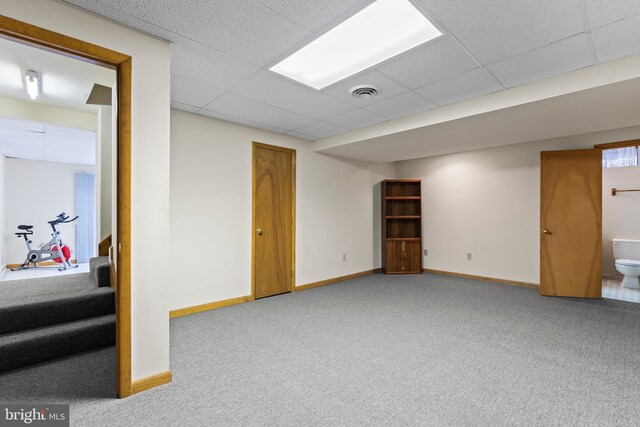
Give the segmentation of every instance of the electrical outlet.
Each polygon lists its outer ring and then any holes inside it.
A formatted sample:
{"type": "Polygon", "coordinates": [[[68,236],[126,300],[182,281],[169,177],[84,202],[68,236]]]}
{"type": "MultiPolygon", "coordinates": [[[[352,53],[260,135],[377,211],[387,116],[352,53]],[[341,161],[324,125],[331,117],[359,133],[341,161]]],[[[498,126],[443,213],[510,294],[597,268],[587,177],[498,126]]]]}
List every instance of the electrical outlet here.
{"type": "Polygon", "coordinates": [[[428,256],[428,250],[426,249],[424,249],[424,256],[428,256]]]}
{"type": "Polygon", "coordinates": [[[467,254],[467,260],[470,261],[472,260],[472,254],[473,253],[469,252],[467,254]]]}
{"type": "Polygon", "coordinates": [[[346,254],[343,254],[342,257],[342,261],[346,261],[347,259],[347,258],[346,254]]]}

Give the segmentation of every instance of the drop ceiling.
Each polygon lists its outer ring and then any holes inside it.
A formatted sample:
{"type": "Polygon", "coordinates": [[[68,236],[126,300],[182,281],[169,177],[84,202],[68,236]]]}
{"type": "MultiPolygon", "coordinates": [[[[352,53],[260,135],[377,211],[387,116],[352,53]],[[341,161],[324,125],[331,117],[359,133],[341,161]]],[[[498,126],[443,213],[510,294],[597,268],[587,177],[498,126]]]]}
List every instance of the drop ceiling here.
{"type": "Polygon", "coordinates": [[[176,0],[66,0],[72,4],[130,27],[172,42],[172,81],[171,96],[173,108],[314,140],[330,137],[515,87],[640,52],[640,0],[411,0],[444,31],[444,36],[322,90],[316,91],[270,72],[268,68],[371,3],[367,0],[246,0],[240,1],[176,0]],[[370,83],[381,89],[379,96],[359,100],[347,94],[350,87],[370,83]]]}
{"type": "Polygon", "coordinates": [[[109,69],[29,46],[0,38],[0,97],[7,97],[24,101],[76,110],[86,112],[96,112],[99,106],[87,105],[86,101],[95,83],[105,86],[111,87],[115,84],[116,74],[114,70],[109,69]],[[35,100],[31,100],[26,92],[24,75],[26,70],[33,70],[37,72],[40,82],[40,96],[35,100]]]}

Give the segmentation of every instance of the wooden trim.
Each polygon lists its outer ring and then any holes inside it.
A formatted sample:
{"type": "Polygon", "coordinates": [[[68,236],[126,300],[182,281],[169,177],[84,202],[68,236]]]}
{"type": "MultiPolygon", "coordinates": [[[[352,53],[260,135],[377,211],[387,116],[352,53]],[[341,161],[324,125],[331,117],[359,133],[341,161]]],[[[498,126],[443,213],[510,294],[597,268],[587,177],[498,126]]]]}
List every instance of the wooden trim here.
{"type": "Polygon", "coordinates": [[[316,282],[309,283],[304,285],[296,286],[293,291],[301,291],[323,286],[337,283],[370,275],[381,272],[381,268],[375,268],[377,269],[368,270],[343,276],[337,277],[316,282]]]}
{"type": "Polygon", "coordinates": [[[106,237],[99,243],[98,248],[98,256],[108,256],[109,254],[109,248],[111,247],[112,243],[112,236],[110,233],[110,235],[106,237]]]}
{"type": "Polygon", "coordinates": [[[164,384],[170,383],[172,380],[172,371],[166,371],[161,373],[151,376],[137,380],[132,383],[132,394],[139,393],[164,384]]]}
{"type": "Polygon", "coordinates": [[[109,253],[110,277],[110,286],[114,291],[116,294],[116,299],[117,297],[117,275],[115,267],[114,258],[114,250],[113,246],[109,246],[109,253]]]}
{"type": "Polygon", "coordinates": [[[276,146],[262,143],[254,141],[253,144],[254,147],[271,150],[289,153],[296,153],[296,151],[297,150],[284,147],[276,146]]]}
{"type": "Polygon", "coordinates": [[[133,394],[131,340],[131,247],[132,243],[131,222],[131,96],[132,70],[132,61],[130,57],[118,65],[118,88],[117,117],[118,121],[117,138],[117,220],[116,246],[115,250],[117,259],[116,268],[117,295],[116,308],[116,336],[118,384],[118,397],[127,397],[133,394]]]}
{"type": "Polygon", "coordinates": [[[4,16],[0,14],[0,37],[30,45],[72,58],[110,68],[116,69],[118,86],[117,107],[117,239],[117,279],[118,287],[116,295],[116,349],[117,392],[119,397],[126,397],[132,395],[131,360],[131,234],[131,96],[132,58],[128,55],[4,16]]]}
{"type": "Polygon", "coordinates": [[[292,262],[291,281],[291,292],[293,292],[296,287],[296,274],[295,276],[296,268],[296,175],[296,167],[297,161],[296,156],[296,152],[294,149],[292,152],[292,193],[291,197],[292,199],[292,231],[291,235],[292,243],[291,248],[292,252],[291,257],[292,262]]]}
{"type": "Polygon", "coordinates": [[[622,148],[627,147],[640,146],[640,139],[635,139],[637,140],[633,140],[614,142],[610,143],[598,144],[594,146],[594,148],[599,149],[607,149],[622,148]]]}
{"type": "Polygon", "coordinates": [[[128,56],[112,50],[42,28],[1,15],[0,16],[0,37],[37,47],[54,53],[102,66],[106,66],[109,68],[117,68],[118,65],[127,60],[128,56]]]}
{"type": "MultiPolygon", "coordinates": [[[[47,261],[38,263],[40,267],[41,266],[46,266],[44,267],[51,266],[59,266],[62,264],[52,261],[47,261]]],[[[17,268],[21,266],[23,264],[7,264],[6,266],[8,269],[17,268]]],[[[73,259],[68,261],[73,264],[77,264],[77,260],[73,259]]]]}
{"type": "Polygon", "coordinates": [[[251,233],[252,237],[251,244],[251,298],[255,300],[255,228],[255,200],[256,188],[255,184],[256,166],[256,156],[255,152],[256,148],[278,151],[287,153],[291,153],[292,157],[292,210],[292,231],[291,235],[292,240],[291,244],[292,252],[292,266],[291,293],[296,289],[295,280],[296,258],[295,259],[296,249],[296,150],[288,148],[271,145],[253,141],[252,146],[252,203],[251,207],[252,215],[252,223],[251,233]]]}
{"type": "Polygon", "coordinates": [[[209,303],[172,310],[168,313],[170,318],[174,318],[198,313],[212,310],[224,307],[231,306],[248,302],[255,300],[251,294],[246,296],[240,297],[224,300],[211,302],[209,303]]]}
{"type": "Polygon", "coordinates": [[[488,282],[504,284],[514,286],[524,287],[529,288],[536,289],[540,288],[538,284],[527,282],[517,281],[506,279],[496,278],[474,275],[438,270],[426,268],[422,270],[427,273],[431,273],[440,275],[444,275],[463,278],[470,279],[478,280],[488,282]]]}
{"type": "Polygon", "coordinates": [[[256,267],[255,254],[256,227],[255,223],[256,219],[255,210],[256,178],[256,168],[257,170],[256,153],[257,143],[253,141],[252,146],[252,173],[251,177],[252,183],[252,193],[251,216],[252,223],[251,234],[251,297],[255,299],[255,265],[256,267]]]}

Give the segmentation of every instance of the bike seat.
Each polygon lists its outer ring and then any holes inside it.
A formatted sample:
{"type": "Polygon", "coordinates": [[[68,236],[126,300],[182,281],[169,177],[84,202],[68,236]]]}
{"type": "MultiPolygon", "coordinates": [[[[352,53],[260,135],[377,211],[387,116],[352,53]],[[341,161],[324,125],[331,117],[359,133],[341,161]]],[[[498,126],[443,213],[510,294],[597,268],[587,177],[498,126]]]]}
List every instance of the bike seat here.
{"type": "Polygon", "coordinates": [[[21,230],[29,231],[34,227],[31,225],[19,225],[17,228],[21,230]]]}

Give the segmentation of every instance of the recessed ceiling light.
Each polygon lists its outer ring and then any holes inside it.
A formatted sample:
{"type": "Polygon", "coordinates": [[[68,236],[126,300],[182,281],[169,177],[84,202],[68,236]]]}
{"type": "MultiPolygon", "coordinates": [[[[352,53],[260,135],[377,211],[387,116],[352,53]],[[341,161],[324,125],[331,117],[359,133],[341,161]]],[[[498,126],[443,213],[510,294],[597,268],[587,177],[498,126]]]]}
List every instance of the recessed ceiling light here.
{"type": "Polygon", "coordinates": [[[275,72],[317,89],[323,88],[437,37],[443,34],[432,23],[407,0],[378,0],[271,68],[275,72]]]}

